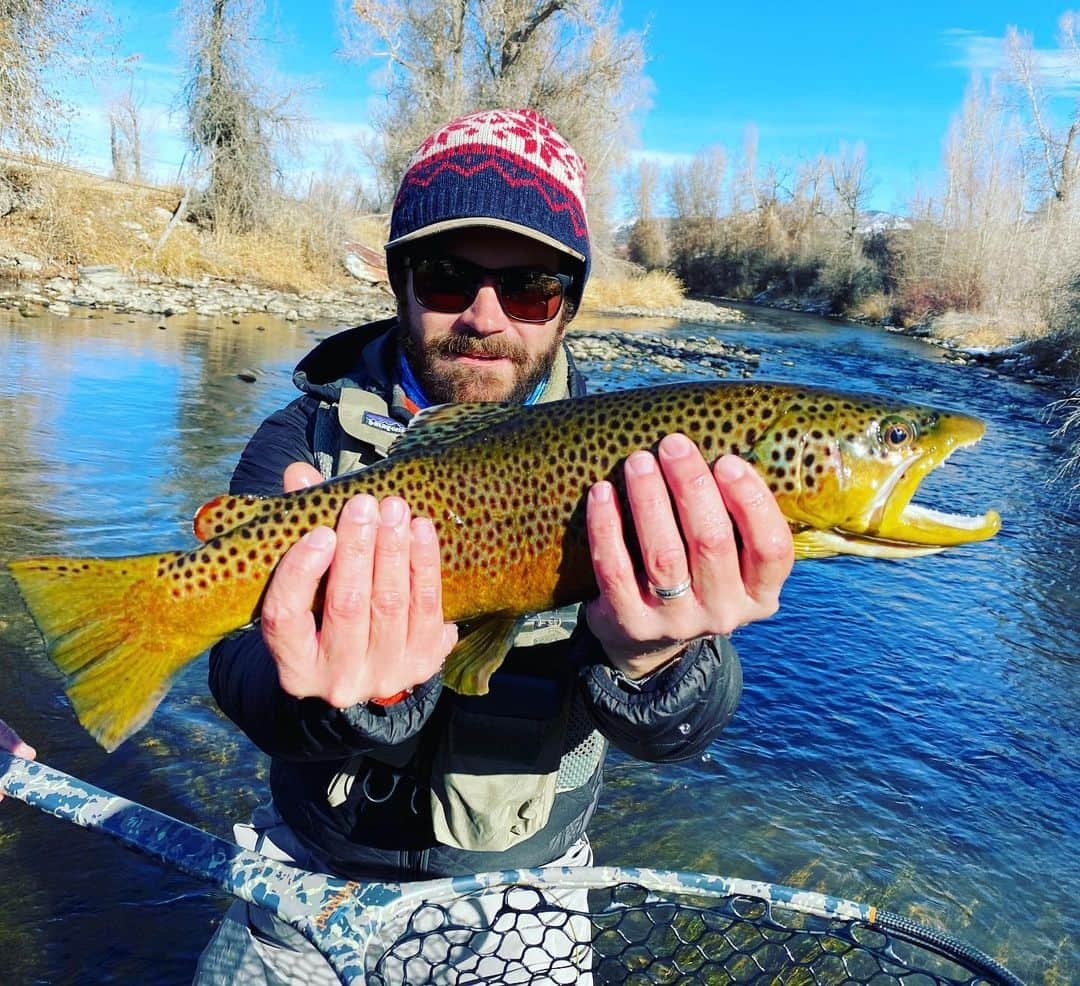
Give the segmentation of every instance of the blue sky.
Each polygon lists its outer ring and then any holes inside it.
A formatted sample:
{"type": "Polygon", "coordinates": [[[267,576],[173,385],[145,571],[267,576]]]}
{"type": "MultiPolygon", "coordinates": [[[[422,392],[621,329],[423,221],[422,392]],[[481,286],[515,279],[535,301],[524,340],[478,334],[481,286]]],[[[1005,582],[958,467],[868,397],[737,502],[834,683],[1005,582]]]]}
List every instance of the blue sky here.
{"type": "MultiPolygon", "coordinates": [[[[789,163],[863,143],[873,184],[872,206],[900,212],[917,188],[931,189],[938,180],[943,142],[952,115],[959,110],[972,72],[990,70],[1009,24],[1030,33],[1048,67],[1053,61],[1058,21],[1067,5],[1026,0],[881,5],[834,0],[827,4],[774,2],[741,3],[623,0],[622,21],[626,28],[647,29],[648,75],[652,84],[651,107],[641,116],[636,154],[672,162],[717,144],[733,155],[741,148],[748,125],[758,130],[759,161],[789,163]]],[[[347,164],[360,166],[355,140],[365,132],[370,102],[376,97],[375,65],[343,61],[337,19],[338,0],[266,0],[277,29],[267,31],[269,59],[286,87],[303,89],[304,110],[313,120],[312,134],[301,149],[307,166],[315,169],[331,151],[347,164]]],[[[176,29],[175,3],[167,0],[114,0],[116,39],[120,56],[138,55],[132,66],[133,91],[141,103],[151,172],[158,179],[174,178],[183,156],[176,102],[183,69],[176,29]]],[[[126,83],[92,71],[77,89],[82,110],[73,125],[73,159],[103,172],[108,171],[108,141],[103,106],[126,83]]],[[[1058,113],[1076,113],[1080,85],[1074,71],[1071,88],[1057,102],[1058,113]]]]}

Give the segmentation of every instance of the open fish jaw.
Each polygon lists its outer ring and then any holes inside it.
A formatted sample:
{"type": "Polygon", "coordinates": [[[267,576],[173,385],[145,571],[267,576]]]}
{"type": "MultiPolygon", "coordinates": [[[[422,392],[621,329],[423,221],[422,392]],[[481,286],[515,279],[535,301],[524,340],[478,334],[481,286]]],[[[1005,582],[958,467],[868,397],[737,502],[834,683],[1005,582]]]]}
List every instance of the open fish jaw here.
{"type": "Polygon", "coordinates": [[[978,431],[955,441],[946,447],[934,447],[899,468],[894,481],[882,492],[872,513],[877,518],[860,537],[868,540],[901,544],[922,545],[941,548],[987,539],[997,533],[1001,525],[999,513],[992,510],[980,515],[966,515],[924,506],[912,502],[923,480],[950,457],[957,449],[975,444],[982,436],[981,426],[978,431]]]}

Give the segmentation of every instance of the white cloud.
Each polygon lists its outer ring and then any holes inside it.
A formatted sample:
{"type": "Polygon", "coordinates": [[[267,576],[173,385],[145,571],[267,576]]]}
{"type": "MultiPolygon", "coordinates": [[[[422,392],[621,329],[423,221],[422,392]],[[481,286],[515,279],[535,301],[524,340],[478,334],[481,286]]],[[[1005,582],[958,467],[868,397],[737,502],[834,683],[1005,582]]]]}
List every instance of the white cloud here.
{"type": "MultiPolygon", "coordinates": [[[[963,29],[951,29],[946,32],[947,44],[956,51],[956,58],[950,63],[973,72],[992,73],[1008,69],[1005,38],[983,35],[963,29]]],[[[1063,47],[1041,48],[1033,46],[1031,51],[1033,65],[1039,78],[1051,94],[1060,96],[1080,94],[1080,55],[1063,47]]]]}
{"type": "Polygon", "coordinates": [[[651,149],[638,149],[629,151],[630,165],[635,166],[643,161],[655,162],[665,169],[671,168],[675,165],[682,165],[689,164],[694,158],[694,153],[684,152],[674,152],[651,149]]]}

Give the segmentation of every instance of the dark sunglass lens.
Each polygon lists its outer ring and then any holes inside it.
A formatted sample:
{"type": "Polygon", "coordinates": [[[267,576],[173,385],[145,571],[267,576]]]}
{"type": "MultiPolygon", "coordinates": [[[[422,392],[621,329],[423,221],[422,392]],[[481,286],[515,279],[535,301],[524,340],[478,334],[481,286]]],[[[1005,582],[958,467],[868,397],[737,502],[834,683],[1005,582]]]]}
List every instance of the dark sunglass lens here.
{"type": "Polygon", "coordinates": [[[501,300],[507,315],[522,321],[544,322],[556,317],[562,302],[563,288],[559,279],[548,272],[523,270],[504,273],[501,282],[501,300]]]}
{"type": "Polygon", "coordinates": [[[416,263],[413,269],[413,285],[415,297],[420,304],[430,310],[443,313],[460,313],[468,307],[475,294],[475,280],[457,264],[450,260],[425,259],[416,263]]]}

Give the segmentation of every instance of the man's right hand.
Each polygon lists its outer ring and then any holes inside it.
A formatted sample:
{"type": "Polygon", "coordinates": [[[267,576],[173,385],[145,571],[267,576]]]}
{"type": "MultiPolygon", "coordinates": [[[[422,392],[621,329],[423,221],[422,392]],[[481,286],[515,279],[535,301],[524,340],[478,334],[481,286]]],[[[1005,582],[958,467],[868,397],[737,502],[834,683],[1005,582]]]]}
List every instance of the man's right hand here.
{"type": "MultiPolygon", "coordinates": [[[[36,757],[36,750],[21,739],[17,733],[0,718],[0,749],[11,753],[17,756],[32,760],[36,757]]],[[[4,795],[0,792],[0,802],[4,795]]]]}
{"type": "MultiPolygon", "coordinates": [[[[357,495],[344,506],[335,530],[323,526],[308,533],[284,555],[270,581],[261,607],[261,633],[275,661],[282,689],[297,697],[318,697],[337,708],[395,696],[425,682],[438,672],[457,641],[457,626],[443,621],[440,554],[435,527],[429,518],[411,518],[407,504],[400,497],[388,497],[380,502],[370,495],[357,495]],[[327,580],[318,621],[313,610],[324,574],[327,580]]],[[[284,489],[289,493],[323,481],[318,471],[306,463],[294,463],[285,470],[284,489]]]]}

